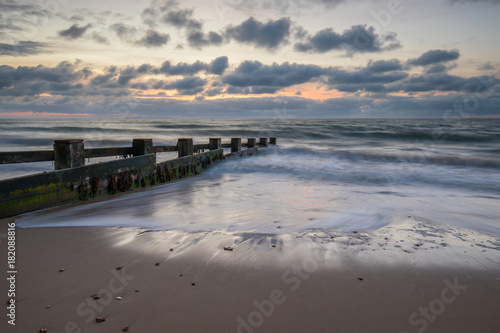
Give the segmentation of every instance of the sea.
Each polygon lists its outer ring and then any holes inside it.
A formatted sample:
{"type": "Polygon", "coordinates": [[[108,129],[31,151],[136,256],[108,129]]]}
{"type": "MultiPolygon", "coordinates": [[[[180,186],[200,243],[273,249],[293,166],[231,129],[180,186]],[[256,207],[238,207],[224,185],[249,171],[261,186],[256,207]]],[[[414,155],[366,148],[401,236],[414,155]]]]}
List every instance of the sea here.
{"type": "MultiPolygon", "coordinates": [[[[208,143],[209,137],[219,137],[226,143],[233,137],[249,138],[277,137],[277,145],[262,149],[258,155],[244,158],[228,159],[197,176],[114,197],[107,200],[50,212],[27,213],[18,220],[18,227],[59,227],[82,226],[131,227],[152,230],[180,230],[186,232],[227,232],[265,234],[288,234],[312,230],[347,232],[372,232],[408,218],[436,226],[453,226],[495,236],[500,235],[500,119],[308,119],[288,117],[261,119],[0,119],[0,151],[50,150],[55,139],[73,138],[84,139],[85,147],[131,146],[132,138],[152,138],[155,145],[175,145],[178,138],[193,138],[195,143],[208,143]]],[[[0,179],[53,170],[52,162],[0,165],[0,179]]],[[[162,153],[157,156],[159,161],[175,158],[175,153],[162,153]]],[[[90,159],[86,163],[96,163],[99,159],[90,159]]]]}

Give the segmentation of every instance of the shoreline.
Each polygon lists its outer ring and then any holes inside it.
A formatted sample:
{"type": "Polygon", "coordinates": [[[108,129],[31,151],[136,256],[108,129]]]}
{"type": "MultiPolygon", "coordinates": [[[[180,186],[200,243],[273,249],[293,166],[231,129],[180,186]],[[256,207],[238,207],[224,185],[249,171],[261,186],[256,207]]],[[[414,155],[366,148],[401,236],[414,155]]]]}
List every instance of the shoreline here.
{"type": "MultiPolygon", "coordinates": [[[[212,232],[148,231],[131,228],[71,227],[67,228],[17,228],[18,294],[16,300],[18,307],[16,328],[7,327],[7,332],[38,332],[42,327],[52,332],[119,332],[128,326],[130,332],[360,332],[445,332],[496,332],[500,326],[500,265],[496,262],[476,260],[491,251],[494,259],[498,250],[488,249],[484,252],[458,254],[471,245],[450,243],[447,247],[405,252],[405,245],[393,234],[394,240],[403,247],[383,251],[374,239],[366,242],[366,234],[360,233],[331,239],[329,235],[313,231],[301,235],[259,235],[212,232]],[[105,322],[95,323],[97,315],[106,318],[105,322]],[[98,293],[101,299],[95,301],[90,297],[98,293]]],[[[2,257],[6,257],[6,249],[2,245],[2,257]]],[[[1,220],[2,228],[6,228],[6,220],[1,220]]]]}

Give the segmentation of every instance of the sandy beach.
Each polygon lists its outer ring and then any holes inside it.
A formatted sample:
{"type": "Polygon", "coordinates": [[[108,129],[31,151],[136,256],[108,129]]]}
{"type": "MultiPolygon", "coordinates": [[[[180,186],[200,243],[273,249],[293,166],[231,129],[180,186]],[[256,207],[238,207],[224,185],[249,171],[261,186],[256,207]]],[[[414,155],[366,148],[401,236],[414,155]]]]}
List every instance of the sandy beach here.
{"type": "MultiPolygon", "coordinates": [[[[412,221],[413,226],[379,230],[376,234],[363,233],[341,234],[309,231],[300,234],[278,235],[235,234],[224,232],[197,232],[163,231],[147,232],[141,229],[92,227],[82,228],[17,228],[16,326],[8,325],[4,315],[1,332],[38,332],[45,327],[48,332],[374,332],[497,332],[500,327],[500,270],[497,239],[479,234],[444,234],[436,230],[427,230],[412,221]],[[96,322],[96,317],[103,317],[106,321],[96,322]]],[[[5,236],[8,221],[3,219],[0,225],[5,236]]],[[[7,256],[4,236],[2,242],[2,259],[7,256]]],[[[8,287],[4,279],[1,284],[4,297],[8,287]]]]}

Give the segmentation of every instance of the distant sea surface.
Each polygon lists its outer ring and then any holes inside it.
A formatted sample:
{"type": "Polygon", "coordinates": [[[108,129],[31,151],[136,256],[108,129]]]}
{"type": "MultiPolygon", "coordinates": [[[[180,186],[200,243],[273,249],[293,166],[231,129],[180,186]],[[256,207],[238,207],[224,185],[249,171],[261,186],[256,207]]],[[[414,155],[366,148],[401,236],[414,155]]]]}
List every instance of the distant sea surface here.
{"type": "MultiPolygon", "coordinates": [[[[223,231],[280,234],[315,229],[347,231],[371,231],[409,217],[427,223],[459,226],[490,234],[500,235],[500,119],[305,119],[281,118],[277,119],[216,119],[146,120],[140,119],[0,120],[0,151],[35,150],[51,150],[54,139],[83,138],[87,147],[130,146],[133,138],[151,138],[156,145],[175,145],[178,137],[192,137],[195,143],[207,143],[209,137],[220,137],[227,143],[231,137],[242,137],[244,143],[248,137],[277,137],[278,145],[264,150],[258,156],[227,161],[219,164],[199,176],[118,197],[102,202],[75,207],[48,214],[29,214],[19,220],[20,226],[31,227],[66,226],[128,226],[156,230],[223,231]]],[[[53,170],[52,162],[0,165],[0,174],[3,179],[34,173],[53,170]]]]}

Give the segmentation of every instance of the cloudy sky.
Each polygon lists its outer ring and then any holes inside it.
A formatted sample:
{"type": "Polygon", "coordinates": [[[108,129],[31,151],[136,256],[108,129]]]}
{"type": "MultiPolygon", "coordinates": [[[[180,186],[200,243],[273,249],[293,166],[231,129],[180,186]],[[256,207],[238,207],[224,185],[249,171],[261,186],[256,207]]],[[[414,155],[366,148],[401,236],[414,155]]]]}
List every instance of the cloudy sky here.
{"type": "Polygon", "coordinates": [[[31,116],[138,117],[475,117],[500,117],[500,0],[206,0],[199,1],[151,0],[40,0],[36,1],[0,0],[0,117],[31,116]]]}

